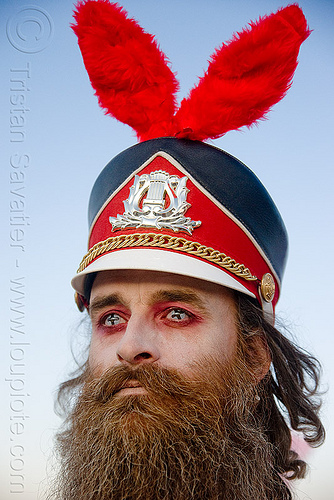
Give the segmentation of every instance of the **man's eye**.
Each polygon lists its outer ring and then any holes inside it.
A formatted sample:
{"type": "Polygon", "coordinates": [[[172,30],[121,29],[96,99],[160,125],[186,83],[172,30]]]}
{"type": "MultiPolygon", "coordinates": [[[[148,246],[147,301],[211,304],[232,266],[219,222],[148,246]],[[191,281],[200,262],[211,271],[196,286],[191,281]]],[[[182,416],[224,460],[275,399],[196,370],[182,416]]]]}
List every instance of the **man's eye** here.
{"type": "Polygon", "coordinates": [[[107,315],[102,319],[102,324],[109,327],[111,326],[115,326],[126,322],[124,318],[118,314],[116,313],[111,313],[107,315]]]}
{"type": "Polygon", "coordinates": [[[183,309],[179,308],[174,308],[170,310],[169,311],[166,316],[166,319],[173,321],[180,322],[186,321],[190,319],[190,317],[191,317],[189,313],[183,309]]]}

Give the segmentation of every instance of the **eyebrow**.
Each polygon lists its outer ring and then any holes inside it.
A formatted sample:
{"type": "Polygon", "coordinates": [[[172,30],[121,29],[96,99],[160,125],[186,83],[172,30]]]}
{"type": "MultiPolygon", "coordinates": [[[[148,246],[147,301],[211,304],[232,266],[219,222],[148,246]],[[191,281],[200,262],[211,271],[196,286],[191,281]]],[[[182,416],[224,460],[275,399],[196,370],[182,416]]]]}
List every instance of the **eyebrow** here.
{"type": "MultiPolygon", "coordinates": [[[[207,309],[202,299],[194,292],[181,289],[175,289],[171,290],[159,290],[153,293],[149,298],[148,304],[151,306],[157,303],[168,302],[183,302],[195,306],[203,313],[207,313],[207,309]]],[[[117,293],[113,294],[97,297],[92,301],[89,307],[89,313],[91,316],[95,314],[100,310],[104,308],[121,304],[124,304],[125,302],[121,295],[117,293]]]]}
{"type": "Polygon", "coordinates": [[[207,312],[207,308],[205,306],[204,302],[195,292],[182,290],[183,289],[175,289],[173,290],[161,290],[156,292],[151,296],[149,301],[150,305],[159,302],[183,302],[195,306],[203,312],[207,312]]]}
{"type": "Polygon", "coordinates": [[[98,297],[92,301],[89,307],[89,314],[91,315],[106,307],[114,306],[114,305],[123,303],[123,301],[120,295],[116,293],[104,296],[98,297]]]}

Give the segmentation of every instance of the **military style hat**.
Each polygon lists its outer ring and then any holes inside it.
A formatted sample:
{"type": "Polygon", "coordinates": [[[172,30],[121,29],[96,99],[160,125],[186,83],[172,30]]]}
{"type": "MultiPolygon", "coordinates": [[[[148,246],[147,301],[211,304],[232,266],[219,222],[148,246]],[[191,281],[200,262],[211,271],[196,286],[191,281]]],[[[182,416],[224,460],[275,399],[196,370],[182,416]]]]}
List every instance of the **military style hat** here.
{"type": "Polygon", "coordinates": [[[120,153],[103,170],[94,185],[89,202],[89,238],[88,249],[72,282],[80,308],[86,304],[87,276],[100,271],[115,269],[140,269],[176,273],[214,282],[255,297],[266,311],[272,312],[278,299],[287,255],[287,236],[283,221],[271,197],[256,176],[238,159],[202,141],[222,136],[229,130],[251,125],[265,115],[273,104],[283,97],[290,85],[296,67],[299,47],[309,34],[305,18],[297,5],[291,5],[250,25],[214,53],[206,73],[178,108],[175,99],[178,83],[152,36],[148,34],[117,5],[103,0],[78,3],[73,28],[78,37],[85,65],[101,106],[111,115],[133,127],[141,142],[120,153]]]}

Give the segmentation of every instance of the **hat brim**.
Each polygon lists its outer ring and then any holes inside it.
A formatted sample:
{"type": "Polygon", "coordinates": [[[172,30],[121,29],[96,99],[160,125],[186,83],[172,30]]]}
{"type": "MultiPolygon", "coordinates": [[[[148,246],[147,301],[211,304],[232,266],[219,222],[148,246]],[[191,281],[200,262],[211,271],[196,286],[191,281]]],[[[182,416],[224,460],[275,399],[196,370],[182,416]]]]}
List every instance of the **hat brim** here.
{"type": "Polygon", "coordinates": [[[101,256],[74,277],[71,282],[72,286],[79,294],[84,295],[85,285],[85,279],[88,274],[110,270],[142,270],[163,272],[187,276],[215,283],[241,292],[250,296],[255,297],[255,295],[244,286],[240,282],[225,271],[211,264],[187,255],[158,249],[137,249],[139,248],[115,251],[101,256]]]}

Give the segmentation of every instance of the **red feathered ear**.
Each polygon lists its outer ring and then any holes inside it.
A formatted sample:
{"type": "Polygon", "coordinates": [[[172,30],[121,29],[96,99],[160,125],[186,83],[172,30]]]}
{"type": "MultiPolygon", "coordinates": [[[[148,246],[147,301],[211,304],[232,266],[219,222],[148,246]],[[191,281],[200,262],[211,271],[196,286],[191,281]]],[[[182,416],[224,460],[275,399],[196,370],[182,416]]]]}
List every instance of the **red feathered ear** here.
{"type": "Polygon", "coordinates": [[[78,2],[74,15],[76,22],[72,27],[77,36],[85,65],[93,87],[98,97],[100,106],[106,109],[106,113],[110,114],[120,121],[130,125],[137,133],[138,138],[142,140],[160,136],[170,135],[176,106],[175,101],[175,94],[178,89],[178,83],[174,75],[167,65],[167,60],[156,44],[153,36],[145,32],[133,19],[129,19],[126,12],[116,4],[112,4],[105,0],[78,2]]]}
{"type": "Polygon", "coordinates": [[[175,94],[178,89],[177,80],[168,66],[166,58],[159,49],[152,36],[148,34],[116,4],[112,4],[105,0],[89,0],[78,4],[75,14],[76,24],[72,26],[77,35],[84,62],[100,104],[110,115],[133,127],[140,141],[168,135],[197,140],[218,138],[230,130],[251,125],[265,116],[272,106],[280,100],[289,89],[296,66],[300,44],[310,35],[304,15],[298,5],[291,5],[254,23],[250,23],[250,27],[235,35],[230,43],[224,44],[212,57],[207,72],[187,98],[183,100],[176,114],[175,94]]]}
{"type": "Polygon", "coordinates": [[[272,106],[282,98],[290,87],[293,75],[297,65],[297,58],[300,46],[310,33],[303,13],[297,5],[291,5],[267,17],[263,17],[256,23],[250,23],[250,27],[235,35],[230,43],[224,44],[212,57],[207,72],[187,98],[182,101],[180,108],[176,115],[176,124],[175,134],[179,137],[200,140],[220,137],[228,131],[252,124],[265,116],[272,106]]]}

